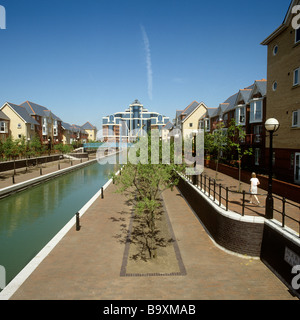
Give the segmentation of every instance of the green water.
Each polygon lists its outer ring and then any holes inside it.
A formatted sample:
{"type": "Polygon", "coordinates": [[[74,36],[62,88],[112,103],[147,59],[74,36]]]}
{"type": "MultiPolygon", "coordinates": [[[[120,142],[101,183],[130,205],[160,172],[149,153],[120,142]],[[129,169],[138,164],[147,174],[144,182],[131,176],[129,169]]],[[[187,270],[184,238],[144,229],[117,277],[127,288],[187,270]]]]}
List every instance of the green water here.
{"type": "Polygon", "coordinates": [[[0,265],[4,266],[6,271],[6,284],[8,284],[27,264],[55,235],[99,190],[109,179],[109,174],[116,170],[116,166],[109,164],[102,165],[95,163],[44,183],[16,194],[0,200],[0,265]]]}

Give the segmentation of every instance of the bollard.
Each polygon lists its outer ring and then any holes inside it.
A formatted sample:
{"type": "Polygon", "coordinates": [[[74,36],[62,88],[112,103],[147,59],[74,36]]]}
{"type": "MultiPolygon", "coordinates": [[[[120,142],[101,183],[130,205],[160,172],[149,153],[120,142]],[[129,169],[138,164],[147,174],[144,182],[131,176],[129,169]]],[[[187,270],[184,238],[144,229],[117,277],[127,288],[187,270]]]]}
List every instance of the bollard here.
{"type": "Polygon", "coordinates": [[[101,187],[101,199],[105,198],[104,197],[103,191],[103,187],[101,187]]]}
{"type": "Polygon", "coordinates": [[[242,207],[242,216],[244,216],[245,208],[245,190],[243,190],[243,194],[242,207]]]}
{"type": "Polygon", "coordinates": [[[76,231],[79,231],[80,229],[80,219],[78,211],[76,214],[76,231]]]}
{"type": "Polygon", "coordinates": [[[229,190],[227,186],[226,189],[226,211],[228,211],[228,203],[229,199],[228,198],[228,194],[229,190]]]}
{"type": "Polygon", "coordinates": [[[12,178],[12,183],[15,184],[15,175],[13,173],[12,178]]]}
{"type": "Polygon", "coordinates": [[[285,226],[285,218],[286,214],[285,209],[286,203],[286,199],[287,198],[283,197],[282,202],[282,225],[283,229],[285,226]]]}

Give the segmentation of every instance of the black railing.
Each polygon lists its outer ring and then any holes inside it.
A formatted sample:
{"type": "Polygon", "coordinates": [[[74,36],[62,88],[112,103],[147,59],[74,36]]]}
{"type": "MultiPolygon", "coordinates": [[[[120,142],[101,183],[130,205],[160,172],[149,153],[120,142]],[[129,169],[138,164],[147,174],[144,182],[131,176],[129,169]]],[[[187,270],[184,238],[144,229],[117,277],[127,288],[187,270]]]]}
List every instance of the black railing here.
{"type": "Polygon", "coordinates": [[[286,218],[287,218],[298,224],[299,236],[300,238],[300,205],[287,200],[285,197],[279,197],[275,195],[273,195],[273,198],[279,200],[281,203],[281,210],[276,209],[274,205],[274,207],[273,210],[281,215],[282,219],[282,227],[284,228],[286,225],[286,218]],[[298,208],[298,212],[299,218],[297,219],[287,214],[287,210],[286,209],[287,205],[292,207],[294,208],[298,208]]]}
{"type": "MultiPolygon", "coordinates": [[[[227,187],[223,186],[221,183],[217,183],[216,179],[214,179],[204,174],[196,176],[196,180],[193,176],[183,174],[185,178],[206,195],[214,201],[214,203],[221,207],[227,211],[231,210],[230,209],[230,204],[234,204],[241,207],[241,210],[233,211],[242,215],[240,216],[245,216],[245,209],[250,207],[247,205],[246,196],[251,196],[252,194],[244,190],[240,192],[239,191],[231,190],[227,187]],[[240,195],[241,197],[240,201],[232,201],[230,194],[240,195]]],[[[284,197],[280,197],[273,195],[273,198],[281,201],[282,205],[280,210],[274,206],[274,211],[280,214],[282,218],[282,226],[283,228],[287,226],[286,222],[286,218],[288,218],[294,222],[298,224],[299,237],[300,239],[300,205],[289,201],[284,197]],[[287,204],[299,209],[299,215],[298,219],[287,214],[286,209],[287,204]]],[[[251,206],[251,210],[258,215],[262,216],[262,214],[256,211],[251,206]]],[[[265,197],[268,195],[266,194],[256,194],[257,196],[261,196],[265,197]]]]}

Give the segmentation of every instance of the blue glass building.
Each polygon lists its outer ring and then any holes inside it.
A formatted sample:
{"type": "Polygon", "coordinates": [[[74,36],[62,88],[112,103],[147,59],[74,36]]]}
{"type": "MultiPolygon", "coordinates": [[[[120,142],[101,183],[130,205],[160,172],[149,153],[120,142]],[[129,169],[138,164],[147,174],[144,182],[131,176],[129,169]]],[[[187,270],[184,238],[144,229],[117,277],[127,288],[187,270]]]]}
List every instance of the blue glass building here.
{"type": "Polygon", "coordinates": [[[138,137],[145,135],[152,129],[157,129],[161,132],[162,128],[169,122],[169,117],[164,116],[156,112],[151,112],[146,109],[137,99],[123,112],[118,112],[114,114],[103,117],[102,122],[103,133],[104,141],[120,141],[120,137],[122,137],[122,141],[134,141],[138,137]]]}

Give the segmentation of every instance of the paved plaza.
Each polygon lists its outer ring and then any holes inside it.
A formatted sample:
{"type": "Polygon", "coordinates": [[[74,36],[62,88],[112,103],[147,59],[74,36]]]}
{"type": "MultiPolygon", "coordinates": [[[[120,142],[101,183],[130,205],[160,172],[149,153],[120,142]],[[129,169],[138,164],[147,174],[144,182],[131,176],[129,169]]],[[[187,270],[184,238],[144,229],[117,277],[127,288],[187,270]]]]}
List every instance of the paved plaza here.
{"type": "Polygon", "coordinates": [[[281,281],[259,260],[244,258],[229,253],[216,246],[177,189],[164,191],[163,198],[168,216],[170,220],[183,263],[186,271],[186,275],[172,276],[120,276],[124,255],[125,245],[120,239],[121,228],[128,228],[131,216],[131,209],[126,203],[126,198],[122,195],[115,193],[116,186],[112,184],[105,190],[104,199],[98,198],[80,219],[81,231],[76,231],[75,226],[70,230],[20,287],[10,299],[15,300],[23,299],[28,300],[87,299],[96,300],[204,300],[296,300],[281,281]]]}

